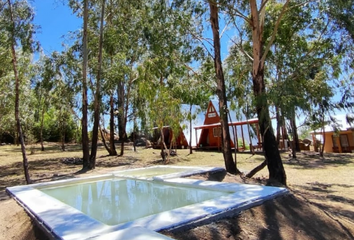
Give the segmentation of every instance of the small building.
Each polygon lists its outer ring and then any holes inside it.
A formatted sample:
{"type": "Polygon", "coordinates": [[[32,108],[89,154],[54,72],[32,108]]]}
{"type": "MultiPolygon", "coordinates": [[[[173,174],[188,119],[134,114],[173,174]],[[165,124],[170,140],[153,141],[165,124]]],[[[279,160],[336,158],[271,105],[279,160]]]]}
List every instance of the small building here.
{"type": "MultiPolygon", "coordinates": [[[[164,142],[169,149],[172,142],[172,148],[182,149],[182,148],[186,149],[189,145],[181,127],[180,130],[177,134],[179,135],[174,139],[174,134],[171,127],[167,126],[164,126],[162,130],[162,131],[164,135],[164,142]]],[[[153,148],[158,149],[162,148],[161,147],[161,133],[160,129],[154,127],[154,131],[153,136],[151,140],[153,148]]]]}
{"type": "MultiPolygon", "coordinates": [[[[196,141],[196,149],[207,149],[220,150],[222,145],[221,132],[221,128],[220,117],[211,101],[209,101],[207,111],[205,117],[204,124],[200,126],[194,127],[195,131],[196,141]],[[201,132],[198,140],[198,130],[201,130],[201,132]]],[[[237,149],[239,151],[244,151],[246,148],[244,133],[244,126],[248,124],[248,127],[253,124],[256,131],[257,139],[257,143],[252,146],[251,142],[249,149],[254,150],[262,150],[262,144],[260,135],[259,131],[258,120],[257,118],[243,121],[235,122],[229,122],[229,127],[233,127],[229,132],[233,135],[230,142],[231,148],[237,149]],[[240,127],[241,134],[240,138],[242,139],[242,145],[238,146],[238,127],[240,127]]],[[[252,139],[249,135],[249,139],[252,139]]],[[[248,134],[250,133],[248,130],[248,134]]]]}
{"type": "Polygon", "coordinates": [[[318,144],[323,144],[323,139],[325,139],[324,144],[324,152],[331,153],[331,152],[340,153],[350,153],[354,151],[354,128],[350,127],[351,126],[343,128],[338,131],[334,131],[330,126],[326,126],[325,128],[324,135],[321,130],[311,132],[311,133],[313,140],[315,151],[318,151],[318,144]]]}

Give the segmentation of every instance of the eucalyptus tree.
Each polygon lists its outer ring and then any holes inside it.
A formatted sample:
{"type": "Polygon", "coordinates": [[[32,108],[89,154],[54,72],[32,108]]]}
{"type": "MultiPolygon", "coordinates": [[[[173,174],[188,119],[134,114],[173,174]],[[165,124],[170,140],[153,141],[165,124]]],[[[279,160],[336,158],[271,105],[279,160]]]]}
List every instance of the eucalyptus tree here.
{"type": "Polygon", "coordinates": [[[354,22],[353,18],[354,14],[353,1],[351,0],[346,1],[344,0],[340,0],[336,1],[332,0],[327,0],[329,1],[324,1],[319,4],[321,10],[327,13],[328,19],[330,19],[334,29],[333,34],[333,38],[336,42],[337,47],[336,49],[337,53],[343,56],[341,63],[342,69],[341,75],[338,79],[340,80],[335,85],[337,89],[340,89],[342,97],[338,105],[342,109],[353,112],[353,99],[354,97],[353,92],[354,86],[353,82],[354,72],[353,63],[354,49],[353,45],[354,41],[354,22]]]}
{"type": "Polygon", "coordinates": [[[194,153],[192,152],[192,126],[193,120],[195,120],[197,116],[201,109],[206,109],[209,100],[213,93],[213,89],[207,82],[208,80],[204,78],[204,77],[199,71],[193,73],[193,75],[186,74],[185,79],[176,84],[175,85],[174,93],[181,98],[183,104],[189,105],[189,111],[188,109],[187,119],[189,122],[189,135],[190,139],[189,140],[190,154],[194,153]],[[192,110],[194,105],[195,111],[193,112],[192,110]]]}
{"type": "MultiPolygon", "coordinates": [[[[120,157],[124,154],[124,143],[127,139],[127,134],[126,127],[129,120],[128,118],[132,111],[132,99],[133,91],[137,78],[137,74],[136,69],[137,65],[146,48],[142,43],[143,36],[143,30],[146,23],[143,17],[149,6],[141,7],[148,2],[139,0],[131,1],[123,1],[117,2],[110,0],[107,4],[107,20],[104,45],[105,52],[107,53],[106,69],[106,83],[105,87],[106,91],[110,93],[110,102],[113,103],[113,95],[116,91],[116,108],[111,104],[110,121],[113,125],[114,112],[116,114],[118,122],[118,132],[121,143],[120,157]]],[[[110,124],[111,138],[110,143],[114,141],[114,126],[110,124]]],[[[114,149],[112,143],[110,149],[114,149]]]]}
{"type": "MultiPolygon", "coordinates": [[[[312,4],[302,6],[297,3],[290,3],[288,11],[284,14],[282,22],[279,26],[277,35],[270,50],[270,55],[268,59],[268,72],[267,76],[272,80],[272,84],[269,88],[269,94],[270,98],[276,107],[278,117],[289,119],[293,140],[293,157],[296,158],[296,151],[300,151],[296,121],[296,112],[299,110],[306,114],[311,107],[310,94],[317,94],[308,88],[316,74],[326,71],[328,78],[322,78],[321,85],[328,85],[331,78],[332,79],[337,77],[339,68],[338,61],[342,56],[335,54],[335,44],[328,36],[333,34],[333,29],[324,18],[318,16],[322,13],[313,14],[316,12],[312,4]]],[[[274,28],[275,19],[281,10],[281,5],[276,4],[269,7],[269,14],[267,18],[266,30],[274,28]]]]}
{"type": "MultiPolygon", "coordinates": [[[[72,122],[74,110],[74,98],[78,92],[75,88],[74,80],[72,75],[75,74],[74,68],[70,67],[72,63],[68,52],[64,53],[65,52],[60,53],[55,51],[49,56],[41,56],[38,64],[39,66],[38,72],[34,82],[34,90],[38,103],[37,118],[40,122],[40,141],[43,142],[44,121],[47,116],[48,118],[47,112],[49,109],[55,113],[55,120],[56,124],[50,129],[46,128],[45,130],[57,133],[62,144],[62,150],[65,151],[65,139],[70,139],[74,130],[69,129],[77,125],[72,122]],[[66,133],[71,136],[65,137],[66,133]]],[[[48,136],[49,132],[46,132],[46,138],[54,136],[48,136]]],[[[44,147],[42,143],[42,151],[44,147]]]]}
{"type": "Polygon", "coordinates": [[[269,178],[286,185],[286,176],[280,155],[277,142],[272,128],[266,91],[266,83],[264,79],[265,68],[265,64],[268,53],[276,35],[283,16],[287,10],[290,0],[283,1],[280,13],[279,14],[268,38],[265,37],[265,22],[268,4],[269,6],[277,2],[264,0],[261,1],[251,0],[243,1],[230,1],[226,3],[227,13],[231,21],[237,26],[239,27],[240,19],[244,21],[245,25],[249,32],[250,38],[248,39],[252,44],[251,54],[245,54],[252,61],[252,68],[251,73],[253,85],[253,92],[255,99],[255,107],[259,120],[260,130],[263,140],[263,148],[269,172],[269,178]]]}
{"type": "Polygon", "coordinates": [[[83,162],[83,170],[92,169],[92,164],[90,160],[89,146],[88,127],[88,109],[87,86],[87,79],[88,57],[88,47],[87,49],[88,41],[88,16],[89,0],[83,0],[83,22],[82,45],[82,121],[81,119],[82,124],[81,129],[82,127],[82,137],[81,135],[82,140],[83,162]]]}
{"type": "MultiPolygon", "coordinates": [[[[148,128],[156,127],[163,139],[163,127],[168,126],[174,129],[174,137],[180,130],[180,122],[183,120],[179,105],[183,103],[181,98],[179,85],[188,85],[186,76],[192,71],[189,66],[198,56],[200,52],[196,44],[196,40],[191,37],[196,30],[193,24],[193,15],[196,8],[186,10],[186,6],[191,6],[189,1],[184,2],[182,1],[171,2],[167,1],[148,1],[145,6],[144,25],[142,42],[146,47],[146,51],[141,62],[138,67],[138,76],[139,106],[139,115],[143,120],[144,124],[148,122],[148,128]]],[[[163,148],[162,150],[162,157],[164,157],[163,148]]]]}
{"type": "Polygon", "coordinates": [[[15,116],[18,135],[20,139],[22,155],[23,157],[23,164],[26,181],[27,183],[31,182],[28,170],[28,163],[22,128],[21,126],[20,111],[20,85],[21,81],[18,67],[17,54],[18,50],[17,46],[20,45],[23,53],[33,52],[35,49],[35,43],[33,39],[33,35],[35,32],[35,28],[33,22],[34,13],[33,10],[27,2],[22,0],[15,1],[7,0],[3,7],[1,14],[2,36],[4,36],[6,40],[4,42],[7,49],[11,49],[12,62],[12,66],[15,82],[15,116]]]}
{"type": "Polygon", "coordinates": [[[45,150],[43,142],[43,134],[44,122],[45,114],[50,107],[51,100],[52,96],[52,91],[54,87],[54,83],[53,78],[55,73],[54,72],[52,59],[47,57],[43,54],[41,54],[40,58],[36,65],[36,70],[38,73],[37,77],[33,78],[34,92],[37,100],[36,121],[39,122],[40,128],[39,139],[41,146],[41,150],[43,151],[45,150]]]}
{"type": "Polygon", "coordinates": [[[100,10],[99,25],[99,32],[98,53],[97,60],[96,79],[94,102],[94,122],[92,134],[92,139],[90,159],[90,164],[88,168],[90,169],[94,169],[95,167],[96,157],[97,153],[98,131],[100,117],[101,93],[102,69],[102,65],[103,43],[103,35],[105,8],[105,4],[106,6],[105,0],[102,0],[100,6],[101,12],[100,10]]]}
{"type": "Polygon", "coordinates": [[[14,118],[15,103],[14,98],[15,100],[15,94],[13,90],[13,76],[12,64],[11,49],[7,47],[6,40],[6,35],[5,31],[0,30],[1,38],[0,36],[1,41],[0,46],[0,62],[2,63],[2,67],[0,70],[0,113],[1,111],[0,118],[0,133],[1,137],[10,136],[15,140],[15,135],[16,129],[14,130],[15,125],[16,127],[16,122],[14,118]]]}
{"type": "Polygon", "coordinates": [[[210,15],[210,21],[212,29],[213,35],[213,43],[214,55],[213,57],[216,76],[217,89],[216,91],[219,101],[219,107],[222,136],[222,147],[225,164],[226,170],[231,173],[239,173],[241,172],[237,169],[232,156],[231,147],[231,141],[229,129],[228,118],[229,109],[227,104],[226,91],[225,81],[223,69],[222,65],[220,40],[219,23],[219,2],[215,1],[209,1],[210,15]]]}

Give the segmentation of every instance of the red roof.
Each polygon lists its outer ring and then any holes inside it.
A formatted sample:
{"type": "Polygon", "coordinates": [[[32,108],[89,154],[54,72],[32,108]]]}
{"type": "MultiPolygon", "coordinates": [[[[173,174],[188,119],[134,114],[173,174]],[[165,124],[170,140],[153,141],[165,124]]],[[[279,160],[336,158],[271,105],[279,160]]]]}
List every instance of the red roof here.
{"type": "MultiPolygon", "coordinates": [[[[229,126],[236,126],[248,124],[252,124],[257,123],[259,122],[258,118],[254,118],[254,119],[245,120],[236,122],[229,122],[229,126]]],[[[205,129],[214,127],[221,126],[221,125],[220,121],[219,123],[207,124],[199,126],[194,127],[194,129],[205,129]]]]}

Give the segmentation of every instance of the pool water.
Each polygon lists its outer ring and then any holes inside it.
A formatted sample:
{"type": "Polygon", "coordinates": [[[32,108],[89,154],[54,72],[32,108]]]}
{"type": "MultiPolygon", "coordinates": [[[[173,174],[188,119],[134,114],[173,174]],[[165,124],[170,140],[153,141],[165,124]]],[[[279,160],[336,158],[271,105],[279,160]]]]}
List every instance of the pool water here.
{"type": "Polygon", "coordinates": [[[57,187],[40,188],[39,190],[71,206],[84,213],[90,217],[107,225],[116,225],[151,215],[204,201],[231,194],[230,192],[209,190],[205,189],[185,187],[180,185],[179,186],[153,181],[149,181],[133,179],[121,179],[114,178],[95,181],[57,187]]]}

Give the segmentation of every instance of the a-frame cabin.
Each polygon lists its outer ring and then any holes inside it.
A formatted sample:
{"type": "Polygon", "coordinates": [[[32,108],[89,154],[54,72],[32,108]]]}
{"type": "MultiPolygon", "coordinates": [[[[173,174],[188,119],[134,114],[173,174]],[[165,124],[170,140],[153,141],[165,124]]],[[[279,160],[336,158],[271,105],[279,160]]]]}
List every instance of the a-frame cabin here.
{"type": "MultiPolygon", "coordinates": [[[[200,140],[196,139],[197,147],[197,149],[221,149],[222,142],[221,135],[221,127],[219,114],[217,112],[212,102],[210,100],[208,106],[207,111],[205,117],[204,124],[201,126],[195,127],[196,134],[196,138],[197,138],[197,130],[201,128],[201,133],[199,139],[200,140]]],[[[234,144],[232,140],[231,141],[231,147],[234,148],[234,144]]]]}
{"type": "MultiPolygon", "coordinates": [[[[187,149],[189,145],[181,127],[177,137],[176,137],[173,142],[174,134],[177,134],[172,131],[172,128],[168,126],[164,126],[162,130],[164,137],[164,141],[167,147],[170,148],[171,143],[173,146],[173,148],[182,149],[182,148],[187,149]]],[[[160,149],[161,147],[161,133],[160,129],[156,128],[155,127],[153,137],[150,139],[152,143],[152,145],[154,149],[160,149]]]]}

